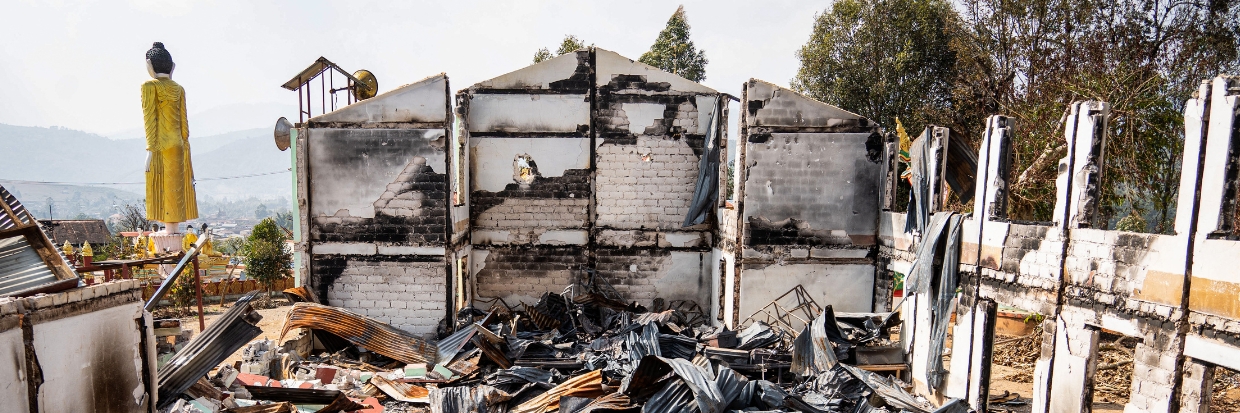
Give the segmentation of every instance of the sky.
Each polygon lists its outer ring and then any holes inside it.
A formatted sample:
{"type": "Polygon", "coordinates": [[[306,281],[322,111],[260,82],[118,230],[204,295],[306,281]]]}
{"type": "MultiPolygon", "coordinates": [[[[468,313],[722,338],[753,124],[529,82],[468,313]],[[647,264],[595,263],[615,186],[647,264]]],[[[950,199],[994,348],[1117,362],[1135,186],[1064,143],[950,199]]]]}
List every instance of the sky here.
{"type": "MultiPolygon", "coordinates": [[[[453,91],[529,65],[538,48],[555,49],[566,34],[573,34],[590,44],[636,59],[650,46],[680,2],[638,1],[393,1],[113,0],[7,0],[0,20],[0,80],[0,123],[27,126],[57,126],[114,136],[141,127],[140,84],[149,79],[145,66],[145,53],[155,41],[163,42],[177,64],[173,78],[186,88],[191,126],[197,113],[252,107],[288,107],[285,117],[296,118],[297,94],[278,87],[322,55],[349,71],[368,69],[378,77],[381,92],[443,72],[447,73],[453,91]]],[[[742,83],[753,77],[786,86],[799,68],[795,52],[809,39],[815,14],[829,6],[829,2],[754,1],[684,1],[694,44],[708,56],[704,85],[739,97],[742,83]]]]}

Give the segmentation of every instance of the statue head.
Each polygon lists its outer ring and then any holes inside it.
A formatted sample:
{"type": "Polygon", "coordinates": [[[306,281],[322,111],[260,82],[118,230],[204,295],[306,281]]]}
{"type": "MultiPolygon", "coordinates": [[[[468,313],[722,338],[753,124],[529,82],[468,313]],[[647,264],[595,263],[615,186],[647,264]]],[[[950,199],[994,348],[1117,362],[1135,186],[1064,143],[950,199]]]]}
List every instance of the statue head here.
{"type": "Polygon", "coordinates": [[[170,54],[161,42],[154,42],[153,46],[146,54],[146,60],[148,71],[152,78],[158,78],[161,73],[165,77],[170,77],[173,72],[175,65],[170,54]]]}

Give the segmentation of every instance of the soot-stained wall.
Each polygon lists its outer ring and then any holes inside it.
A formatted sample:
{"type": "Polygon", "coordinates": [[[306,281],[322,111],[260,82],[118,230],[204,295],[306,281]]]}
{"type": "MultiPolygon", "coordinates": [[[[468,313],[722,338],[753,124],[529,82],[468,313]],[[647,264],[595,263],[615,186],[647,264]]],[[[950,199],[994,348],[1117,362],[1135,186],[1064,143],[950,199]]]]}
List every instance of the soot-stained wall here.
{"type": "Polygon", "coordinates": [[[711,223],[682,229],[693,195],[711,118],[718,109],[719,92],[602,49],[592,48],[576,51],[475,85],[457,94],[469,151],[469,202],[474,292],[478,299],[503,298],[511,305],[536,300],[544,292],[560,292],[587,269],[594,269],[610,281],[625,298],[649,305],[654,298],[690,300],[710,305],[710,266],[704,264],[712,243],[711,223]]]}
{"type": "Polygon", "coordinates": [[[311,240],[323,243],[369,243],[412,246],[443,245],[447,210],[447,177],[445,167],[445,134],[443,129],[309,129],[311,172],[311,240]]]}
{"type": "Polygon", "coordinates": [[[439,321],[453,312],[449,305],[453,269],[461,246],[451,242],[454,231],[453,210],[451,166],[456,155],[450,137],[450,108],[447,76],[440,74],[308,120],[299,130],[298,154],[305,166],[298,169],[301,215],[307,217],[309,234],[301,250],[309,253],[309,285],[325,303],[355,311],[414,334],[432,335],[439,321]]]}
{"type": "Polygon", "coordinates": [[[743,168],[738,168],[739,179],[741,256],[737,284],[739,316],[742,320],[799,284],[821,305],[833,305],[837,311],[872,311],[875,307],[875,263],[880,207],[883,143],[879,128],[867,119],[760,80],[751,80],[746,84],[741,137],[743,168]]]}

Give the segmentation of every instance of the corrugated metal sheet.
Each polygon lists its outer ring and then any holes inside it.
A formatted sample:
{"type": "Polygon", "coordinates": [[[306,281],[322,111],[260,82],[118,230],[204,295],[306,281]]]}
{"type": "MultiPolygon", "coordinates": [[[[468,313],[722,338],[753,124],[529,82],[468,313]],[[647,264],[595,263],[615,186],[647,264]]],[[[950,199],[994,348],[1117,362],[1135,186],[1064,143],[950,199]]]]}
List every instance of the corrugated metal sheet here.
{"type": "Polygon", "coordinates": [[[367,349],[405,363],[423,363],[432,364],[437,362],[437,346],[378,321],[338,308],[311,303],[297,303],[290,312],[281,333],[281,338],[294,328],[307,328],[326,331],[367,349]]]}
{"type": "Polygon", "coordinates": [[[256,324],[262,318],[249,304],[259,292],[255,291],[244,296],[235,303],[233,307],[183,347],[169,363],[159,370],[158,378],[159,388],[159,403],[161,408],[172,402],[195,382],[237,350],[263,332],[256,324]]]}
{"type": "Polygon", "coordinates": [[[0,296],[6,296],[42,287],[47,287],[59,282],[58,290],[76,286],[74,274],[72,267],[61,251],[53,246],[32,216],[20,201],[2,186],[0,188],[0,231],[13,230],[4,238],[0,238],[0,296]],[[64,266],[58,269],[48,265],[31,242],[36,242],[49,249],[55,250],[60,259],[52,265],[64,266]],[[58,271],[62,276],[58,277],[58,271]]]}
{"type": "Polygon", "coordinates": [[[27,241],[25,236],[18,236],[12,238],[0,239],[0,296],[8,295],[22,290],[57,281],[56,276],[27,241]]]}

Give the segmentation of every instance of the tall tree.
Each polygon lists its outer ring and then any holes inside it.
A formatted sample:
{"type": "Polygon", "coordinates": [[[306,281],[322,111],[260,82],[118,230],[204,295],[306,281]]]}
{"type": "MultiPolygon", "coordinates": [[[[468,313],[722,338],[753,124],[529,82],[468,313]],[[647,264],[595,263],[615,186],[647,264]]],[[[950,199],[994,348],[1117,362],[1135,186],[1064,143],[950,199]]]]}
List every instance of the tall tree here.
{"type": "Polygon", "coordinates": [[[696,82],[702,82],[705,78],[705,66],[709,63],[703,51],[697,50],[690,38],[690,29],[682,4],[669,19],[665,27],[659,34],[651,48],[639,58],[639,61],[696,82]]]}
{"type": "Polygon", "coordinates": [[[548,48],[542,48],[537,51],[534,57],[534,63],[538,63],[542,61],[587,47],[582,40],[573,35],[566,35],[554,55],[552,54],[548,48]]]}
{"type": "Polygon", "coordinates": [[[1016,118],[1015,162],[1011,186],[1013,216],[1024,219],[1051,220],[1057,162],[1067,152],[1060,123],[1065,109],[1073,100],[1103,100],[1111,103],[1110,139],[1104,161],[1102,212],[1106,217],[1122,216],[1133,209],[1152,218],[1148,229],[1157,232],[1169,231],[1174,215],[1182,140],[1182,106],[1202,79],[1240,68],[1237,58],[1240,47],[1240,3],[1205,0],[965,0],[962,5],[974,49],[980,51],[966,59],[967,87],[993,100],[998,111],[1016,118]]]}
{"type": "Polygon", "coordinates": [[[889,130],[895,130],[895,118],[900,118],[914,135],[928,124],[947,126],[958,132],[979,130],[982,122],[975,112],[960,110],[956,90],[958,55],[964,44],[960,39],[963,26],[948,0],[838,0],[825,12],[815,15],[815,24],[809,40],[797,53],[801,66],[791,84],[794,89],[816,99],[849,110],[876,121],[889,130]]]}

